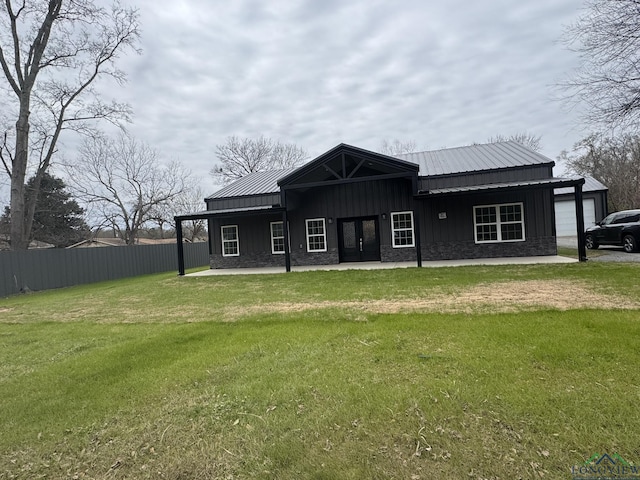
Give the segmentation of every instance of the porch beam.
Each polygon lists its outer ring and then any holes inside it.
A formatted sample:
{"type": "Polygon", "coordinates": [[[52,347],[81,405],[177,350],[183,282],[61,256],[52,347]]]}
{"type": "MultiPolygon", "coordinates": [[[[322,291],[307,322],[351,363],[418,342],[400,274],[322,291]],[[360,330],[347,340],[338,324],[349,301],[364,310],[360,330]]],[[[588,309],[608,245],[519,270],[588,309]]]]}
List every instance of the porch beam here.
{"type": "Polygon", "coordinates": [[[347,184],[366,181],[391,179],[398,178],[404,178],[411,179],[415,174],[411,172],[401,172],[390,174],[378,175],[363,177],[357,177],[346,179],[323,181],[309,182],[309,183],[281,186],[281,190],[290,190],[304,188],[309,188],[333,185],[342,184],[347,184]]]}
{"type": "Polygon", "coordinates": [[[340,179],[344,178],[342,177],[337,173],[326,163],[324,163],[323,166],[325,169],[325,170],[329,172],[337,178],[335,179],[340,179]]]}
{"type": "Polygon", "coordinates": [[[358,164],[351,172],[348,176],[347,178],[349,179],[353,177],[353,176],[365,162],[365,159],[362,159],[358,164]]]}

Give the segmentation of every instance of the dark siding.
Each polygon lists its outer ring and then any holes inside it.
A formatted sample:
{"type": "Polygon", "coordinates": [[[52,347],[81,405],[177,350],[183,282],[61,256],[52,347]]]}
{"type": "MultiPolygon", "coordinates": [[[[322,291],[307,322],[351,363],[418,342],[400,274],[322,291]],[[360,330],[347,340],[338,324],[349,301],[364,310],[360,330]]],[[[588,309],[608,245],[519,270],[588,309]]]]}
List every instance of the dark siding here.
{"type": "Polygon", "coordinates": [[[552,176],[548,167],[542,165],[530,167],[506,169],[498,171],[488,172],[469,173],[457,175],[449,175],[437,177],[423,178],[420,179],[420,190],[430,190],[444,188],[490,184],[534,180],[547,179],[552,176]]]}
{"type": "Polygon", "coordinates": [[[477,258],[485,256],[511,256],[520,248],[523,254],[540,255],[553,254],[550,249],[555,237],[553,217],[553,189],[530,189],[516,192],[434,197],[430,199],[422,200],[421,232],[425,260],[432,260],[438,258],[477,258]],[[523,202],[525,219],[525,242],[486,244],[475,244],[473,210],[473,206],[498,204],[523,202]],[[446,213],[446,219],[439,219],[439,213],[446,213]],[[464,249],[463,254],[458,256],[456,250],[464,249]],[[430,246],[437,246],[437,251],[429,250],[430,246]]]}
{"type": "Polygon", "coordinates": [[[219,199],[211,199],[207,200],[207,210],[222,210],[263,206],[279,205],[280,199],[280,193],[275,193],[273,194],[269,194],[240,197],[235,197],[219,199]]]}
{"type": "Polygon", "coordinates": [[[214,219],[210,220],[210,234],[212,249],[210,266],[214,268],[260,267],[265,266],[284,265],[285,259],[283,254],[274,255],[271,251],[271,240],[270,223],[281,221],[283,216],[276,214],[267,215],[262,214],[232,218],[214,219]],[[222,257],[221,228],[225,225],[238,225],[239,257],[222,257]]]}
{"type": "Polygon", "coordinates": [[[313,218],[325,218],[327,230],[327,241],[329,251],[337,250],[337,219],[370,216],[378,217],[380,232],[381,247],[391,245],[390,222],[390,212],[413,210],[412,183],[407,180],[385,180],[379,181],[360,182],[310,189],[303,193],[291,192],[287,193],[287,204],[290,208],[289,217],[292,250],[306,251],[306,243],[305,220],[313,218]],[[384,212],[387,218],[383,220],[381,216],[384,212]],[[331,225],[328,218],[332,220],[331,225]]]}

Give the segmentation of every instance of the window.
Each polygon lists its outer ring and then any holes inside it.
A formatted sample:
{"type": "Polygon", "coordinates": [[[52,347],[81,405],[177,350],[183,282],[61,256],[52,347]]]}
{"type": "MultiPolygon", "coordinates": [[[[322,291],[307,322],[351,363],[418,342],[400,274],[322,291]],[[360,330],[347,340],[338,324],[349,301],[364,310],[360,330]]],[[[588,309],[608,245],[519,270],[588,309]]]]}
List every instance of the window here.
{"type": "Polygon", "coordinates": [[[239,256],[238,226],[236,225],[221,226],[222,250],[222,256],[239,256]]]}
{"type": "Polygon", "coordinates": [[[283,222],[271,222],[270,226],[271,228],[271,238],[272,254],[284,254],[285,252],[284,233],[283,222]]]}
{"type": "Polygon", "coordinates": [[[409,211],[410,212],[403,212],[391,213],[392,238],[393,248],[412,247],[414,246],[413,215],[413,212],[409,211]]]}
{"type": "Polygon", "coordinates": [[[321,218],[319,219],[306,219],[307,252],[323,252],[327,251],[326,242],[325,218],[321,218]]]}
{"type": "Polygon", "coordinates": [[[515,204],[510,204],[479,206],[474,207],[475,243],[507,242],[520,241],[525,240],[524,228],[523,203],[517,203],[515,204]]]}

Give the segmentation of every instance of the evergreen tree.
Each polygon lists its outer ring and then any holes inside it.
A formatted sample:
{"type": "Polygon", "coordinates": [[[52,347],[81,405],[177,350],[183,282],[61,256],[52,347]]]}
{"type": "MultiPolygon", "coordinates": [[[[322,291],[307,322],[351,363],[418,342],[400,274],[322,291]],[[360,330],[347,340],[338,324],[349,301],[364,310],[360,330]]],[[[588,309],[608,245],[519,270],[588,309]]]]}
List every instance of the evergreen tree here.
{"type": "MultiPolygon", "coordinates": [[[[35,240],[51,244],[57,247],[65,247],[81,241],[89,235],[90,230],[84,219],[84,211],[66,190],[64,181],[49,174],[45,173],[42,179],[36,205],[31,233],[29,241],[35,240]]],[[[9,207],[5,207],[5,211],[0,221],[0,228],[4,233],[11,221],[9,207]]],[[[27,199],[35,194],[34,184],[35,178],[31,177],[26,185],[27,189],[26,193],[27,199]]]]}

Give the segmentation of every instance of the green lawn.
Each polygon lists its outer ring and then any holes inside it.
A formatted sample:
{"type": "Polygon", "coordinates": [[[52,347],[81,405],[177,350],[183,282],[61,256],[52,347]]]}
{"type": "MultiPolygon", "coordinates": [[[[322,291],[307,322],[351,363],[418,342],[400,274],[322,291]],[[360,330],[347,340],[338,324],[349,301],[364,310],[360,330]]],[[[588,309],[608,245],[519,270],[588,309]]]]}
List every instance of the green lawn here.
{"type": "Polygon", "coordinates": [[[595,453],[617,453],[631,463],[640,464],[640,347],[640,264],[573,264],[558,265],[473,267],[296,273],[275,275],[179,278],[169,273],[0,299],[0,478],[315,479],[444,479],[571,478],[571,466],[581,465],[595,453]]]}

